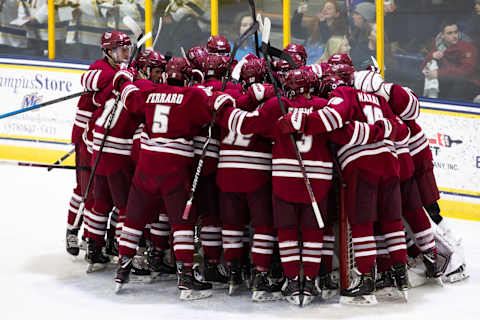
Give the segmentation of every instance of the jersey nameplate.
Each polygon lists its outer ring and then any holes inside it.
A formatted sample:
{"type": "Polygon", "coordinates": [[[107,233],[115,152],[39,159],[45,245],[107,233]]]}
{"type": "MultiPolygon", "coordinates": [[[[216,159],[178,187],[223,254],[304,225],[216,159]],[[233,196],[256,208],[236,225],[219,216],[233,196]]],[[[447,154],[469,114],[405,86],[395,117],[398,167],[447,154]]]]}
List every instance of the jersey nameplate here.
{"type": "Polygon", "coordinates": [[[162,103],[166,103],[181,104],[183,100],[184,96],[183,94],[171,93],[165,94],[167,93],[152,93],[150,94],[149,94],[146,100],[146,103],[155,103],[153,104],[162,103]]]}

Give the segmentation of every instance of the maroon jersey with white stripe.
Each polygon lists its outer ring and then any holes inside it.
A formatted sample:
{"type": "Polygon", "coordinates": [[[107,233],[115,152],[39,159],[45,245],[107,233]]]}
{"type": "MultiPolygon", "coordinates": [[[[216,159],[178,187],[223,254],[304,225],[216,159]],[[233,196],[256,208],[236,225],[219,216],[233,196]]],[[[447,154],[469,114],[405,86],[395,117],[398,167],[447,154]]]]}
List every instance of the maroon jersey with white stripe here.
{"type": "Polygon", "coordinates": [[[410,88],[391,83],[385,83],[388,92],[389,89],[390,94],[387,100],[394,114],[398,115],[402,120],[415,120],[419,115],[420,111],[420,107],[418,99],[414,92],[410,88]]]}
{"type": "Polygon", "coordinates": [[[408,125],[411,131],[411,135],[408,143],[408,147],[411,155],[416,166],[424,161],[433,161],[432,153],[429,147],[429,143],[424,131],[416,122],[417,121],[407,121],[407,125],[408,125]]]}
{"type": "Polygon", "coordinates": [[[84,73],[81,77],[81,83],[85,91],[92,91],[92,93],[86,94],[80,97],[78,104],[71,137],[72,143],[78,143],[82,140],[82,135],[95,110],[100,106],[95,97],[95,93],[100,91],[111,84],[113,77],[115,73],[115,69],[104,59],[95,61],[92,65],[90,65],[89,70],[84,73]]]}
{"type": "MultiPolygon", "coordinates": [[[[372,93],[368,93],[345,86],[341,86],[333,91],[326,107],[311,114],[308,117],[305,129],[306,134],[316,134],[324,132],[328,132],[344,126],[347,121],[354,120],[373,124],[378,120],[385,118],[390,119],[393,126],[397,125],[394,115],[385,99],[372,93]]],[[[350,170],[358,169],[362,169],[377,176],[389,177],[399,175],[399,166],[393,140],[388,139],[383,140],[372,144],[362,145],[344,145],[338,149],[337,154],[341,167],[348,175],[350,170]]],[[[358,135],[364,135],[365,131],[359,130],[358,135]]]]}
{"type": "MultiPolygon", "coordinates": [[[[223,127],[221,133],[220,154],[216,178],[217,184],[223,192],[252,192],[271,180],[272,150],[272,140],[262,136],[254,134],[243,135],[223,127]]],[[[252,100],[248,93],[241,96],[236,99],[237,107],[246,111],[254,111],[258,107],[260,103],[252,100]]]]}
{"type": "MultiPolygon", "coordinates": [[[[217,167],[219,155],[220,143],[220,130],[216,125],[212,129],[212,134],[205,156],[201,175],[203,176],[215,173],[217,171],[217,167]]],[[[208,124],[200,131],[198,135],[194,137],[195,161],[197,163],[202,152],[202,148],[208,136],[208,124]]],[[[205,88],[212,91],[220,91],[222,87],[222,81],[213,78],[211,78],[196,86],[200,88],[205,88]]],[[[235,93],[242,89],[240,86],[227,81],[226,90],[235,97],[235,93]]]]}
{"type": "Polygon", "coordinates": [[[140,151],[137,167],[141,167],[142,172],[163,176],[172,175],[179,170],[192,165],[194,154],[193,141],[192,137],[197,134],[201,127],[208,123],[211,119],[212,114],[207,104],[209,99],[208,91],[198,88],[178,87],[160,84],[150,88],[138,88],[135,83],[128,82],[122,85],[121,99],[127,110],[142,117],[145,124],[145,135],[142,135],[140,151]]]}
{"type": "MultiPolygon", "coordinates": [[[[278,119],[282,114],[280,106],[276,97],[270,99],[255,111],[248,112],[230,107],[225,107],[221,109],[217,118],[217,123],[223,127],[242,135],[255,133],[274,139],[272,154],[272,174],[273,190],[276,196],[286,201],[297,203],[310,203],[311,201],[305,186],[299,163],[289,134],[279,134],[276,124],[278,119]]],[[[311,135],[303,134],[297,136],[296,143],[302,155],[304,165],[317,201],[324,198],[328,192],[331,184],[333,163],[331,154],[327,145],[327,139],[333,137],[343,143],[350,143],[358,139],[354,137],[355,124],[349,124],[343,129],[324,135],[311,135]]],[[[315,97],[308,99],[303,96],[299,96],[292,100],[282,98],[284,105],[290,111],[300,108],[302,112],[309,113],[315,112],[323,107],[326,103],[325,99],[315,97]]],[[[371,141],[367,138],[364,142],[371,141]]],[[[365,127],[361,124],[357,125],[365,127]]]]}
{"type": "MultiPolygon", "coordinates": [[[[108,125],[108,118],[115,108],[115,112],[112,119],[108,136],[107,135],[102,153],[98,163],[97,173],[101,175],[109,175],[123,168],[132,164],[131,153],[133,142],[133,137],[136,130],[141,122],[142,118],[132,113],[128,112],[124,106],[122,101],[118,101],[118,107],[114,108],[116,97],[112,94],[110,94],[105,102],[101,101],[102,107],[98,110],[100,114],[96,120],[93,132],[93,160],[97,157],[102,141],[105,137],[106,129],[108,125]]],[[[151,81],[142,79],[134,82],[135,86],[141,90],[149,91],[153,89],[157,86],[151,81]]]]}

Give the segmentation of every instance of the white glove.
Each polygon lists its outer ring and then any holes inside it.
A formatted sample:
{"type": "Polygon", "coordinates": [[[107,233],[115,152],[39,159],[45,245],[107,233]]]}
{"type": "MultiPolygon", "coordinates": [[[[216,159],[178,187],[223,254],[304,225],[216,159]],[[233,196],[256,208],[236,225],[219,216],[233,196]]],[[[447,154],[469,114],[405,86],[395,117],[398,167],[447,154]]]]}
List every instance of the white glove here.
{"type": "Polygon", "coordinates": [[[389,102],[391,89],[393,84],[391,83],[385,83],[383,77],[379,74],[373,71],[367,70],[361,70],[363,71],[358,71],[354,73],[354,85],[355,89],[370,93],[374,93],[383,97],[389,102]]]}

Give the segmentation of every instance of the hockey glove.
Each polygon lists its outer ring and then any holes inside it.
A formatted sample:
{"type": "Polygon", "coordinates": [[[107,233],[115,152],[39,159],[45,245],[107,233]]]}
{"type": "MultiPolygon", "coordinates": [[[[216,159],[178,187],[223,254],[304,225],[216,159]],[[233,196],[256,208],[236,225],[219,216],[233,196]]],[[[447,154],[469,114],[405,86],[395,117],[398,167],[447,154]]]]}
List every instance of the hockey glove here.
{"type": "MultiPolygon", "coordinates": [[[[373,124],[376,126],[382,129],[383,131],[383,139],[391,139],[394,138],[395,134],[395,132],[394,127],[389,119],[387,119],[383,118],[383,119],[378,120],[373,124]]],[[[382,139],[378,139],[381,140],[383,140],[382,139]]]]}
{"type": "Polygon", "coordinates": [[[133,69],[127,68],[129,69],[121,69],[115,73],[113,80],[113,90],[117,92],[118,92],[124,82],[133,82],[135,78],[136,74],[136,73],[133,69]]]}
{"type": "Polygon", "coordinates": [[[274,96],[276,94],[275,93],[273,85],[269,84],[265,84],[255,83],[248,88],[248,93],[253,101],[262,101],[274,96]]]}
{"type": "Polygon", "coordinates": [[[229,105],[235,107],[236,105],[235,99],[228,94],[218,91],[217,91],[213,93],[213,94],[210,98],[208,104],[210,110],[213,111],[219,112],[224,106],[229,105]]]}
{"type": "Polygon", "coordinates": [[[298,108],[292,112],[287,113],[278,119],[277,125],[281,133],[285,134],[289,133],[298,132],[304,132],[306,122],[306,118],[307,114],[305,112],[301,112],[298,108]]]}

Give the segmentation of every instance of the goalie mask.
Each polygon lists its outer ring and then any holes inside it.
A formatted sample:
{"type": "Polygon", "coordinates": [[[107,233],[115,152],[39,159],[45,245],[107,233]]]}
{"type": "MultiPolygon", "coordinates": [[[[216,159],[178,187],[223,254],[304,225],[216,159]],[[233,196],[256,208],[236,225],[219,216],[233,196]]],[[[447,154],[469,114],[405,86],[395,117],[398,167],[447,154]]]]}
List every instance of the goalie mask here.
{"type": "Polygon", "coordinates": [[[206,47],[208,53],[213,55],[228,56],[229,56],[231,48],[229,43],[226,37],[220,35],[218,36],[210,36],[207,42],[206,47]]]}
{"type": "Polygon", "coordinates": [[[128,63],[131,53],[131,49],[132,47],[130,37],[123,32],[116,30],[106,32],[102,35],[101,42],[101,46],[104,52],[104,56],[108,59],[111,64],[118,66],[123,63],[128,63]]]}

